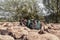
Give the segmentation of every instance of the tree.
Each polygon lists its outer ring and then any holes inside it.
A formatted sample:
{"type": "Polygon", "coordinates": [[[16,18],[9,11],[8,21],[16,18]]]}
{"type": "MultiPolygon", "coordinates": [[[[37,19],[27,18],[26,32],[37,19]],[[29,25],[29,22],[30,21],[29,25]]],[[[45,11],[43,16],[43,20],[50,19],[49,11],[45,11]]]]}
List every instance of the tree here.
{"type": "Polygon", "coordinates": [[[37,13],[35,5],[35,0],[5,0],[5,1],[2,6],[4,7],[3,11],[4,10],[14,13],[13,12],[15,13],[13,17],[13,19],[18,21],[20,18],[21,17],[31,16],[30,17],[30,18],[34,18],[35,15],[37,15],[37,13]]]}
{"type": "Polygon", "coordinates": [[[58,15],[60,15],[59,8],[59,3],[60,1],[58,0],[47,0],[49,1],[47,5],[46,6],[47,8],[53,10],[54,15],[51,16],[52,20],[55,21],[57,23],[59,22],[59,18],[58,15]],[[54,19],[55,20],[53,20],[53,19],[54,19]]]}

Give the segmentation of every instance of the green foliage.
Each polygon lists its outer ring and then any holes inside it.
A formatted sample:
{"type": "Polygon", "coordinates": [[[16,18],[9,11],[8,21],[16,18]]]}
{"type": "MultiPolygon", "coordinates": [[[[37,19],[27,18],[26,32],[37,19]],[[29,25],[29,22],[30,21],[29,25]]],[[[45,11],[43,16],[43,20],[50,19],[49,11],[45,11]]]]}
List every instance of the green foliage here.
{"type": "MultiPolygon", "coordinates": [[[[37,19],[44,20],[44,18],[43,17],[38,15],[37,12],[35,0],[5,0],[5,2],[1,3],[0,2],[0,6],[4,7],[3,11],[4,10],[12,13],[15,12],[15,14],[9,19],[6,20],[8,21],[19,21],[21,17],[22,18],[33,19],[37,19]]],[[[57,11],[57,0],[48,0],[46,3],[48,3],[46,6],[45,2],[47,0],[44,0],[44,4],[46,7],[46,8],[54,10],[53,11],[53,13],[55,13],[57,16],[52,16],[51,15],[52,21],[56,21],[52,19],[55,18],[57,18],[57,17],[58,15],[58,21],[59,19],[60,21],[59,17],[60,19],[60,7],[59,9],[60,5],[60,0],[58,0],[58,14],[57,11]]]]}
{"type": "Polygon", "coordinates": [[[36,17],[35,16],[37,15],[37,11],[35,5],[35,1],[31,0],[29,1],[25,0],[20,6],[21,7],[17,7],[15,17],[16,17],[15,20],[17,19],[18,22],[20,18],[27,18],[27,20],[29,16],[29,19],[33,19],[31,18],[35,19],[36,17]]]}
{"type": "Polygon", "coordinates": [[[3,18],[0,18],[0,22],[3,22],[7,20],[3,18]]]}
{"type": "Polygon", "coordinates": [[[54,21],[58,22],[60,18],[60,7],[59,9],[60,4],[60,0],[48,0],[47,2],[48,4],[47,5],[45,4],[47,8],[53,10],[53,13],[57,16],[51,16],[52,20],[53,21],[54,21]],[[56,18],[55,19],[55,20],[52,19],[56,18]]]}

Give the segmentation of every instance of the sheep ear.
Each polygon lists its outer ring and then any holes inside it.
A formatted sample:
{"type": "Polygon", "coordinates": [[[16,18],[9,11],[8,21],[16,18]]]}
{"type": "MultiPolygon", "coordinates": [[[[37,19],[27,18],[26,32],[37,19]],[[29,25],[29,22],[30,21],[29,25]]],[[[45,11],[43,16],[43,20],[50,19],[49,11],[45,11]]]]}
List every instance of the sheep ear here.
{"type": "Polygon", "coordinates": [[[37,33],[41,34],[45,34],[46,33],[42,30],[41,30],[37,33]]]}

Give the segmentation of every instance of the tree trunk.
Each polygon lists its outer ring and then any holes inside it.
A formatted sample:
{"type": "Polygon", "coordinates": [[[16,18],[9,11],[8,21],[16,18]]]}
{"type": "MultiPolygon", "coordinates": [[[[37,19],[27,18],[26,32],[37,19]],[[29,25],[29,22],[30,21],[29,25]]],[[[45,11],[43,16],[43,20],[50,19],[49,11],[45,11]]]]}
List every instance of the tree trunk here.
{"type": "Polygon", "coordinates": [[[58,0],[57,1],[57,8],[56,19],[56,23],[58,23],[58,0]]]}

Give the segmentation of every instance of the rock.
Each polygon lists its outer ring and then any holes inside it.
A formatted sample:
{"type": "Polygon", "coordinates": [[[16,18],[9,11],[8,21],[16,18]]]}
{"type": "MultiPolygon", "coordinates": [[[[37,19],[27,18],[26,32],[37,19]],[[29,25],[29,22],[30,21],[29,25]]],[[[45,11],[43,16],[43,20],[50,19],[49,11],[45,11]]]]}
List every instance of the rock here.
{"type": "Polygon", "coordinates": [[[10,36],[6,35],[0,35],[0,40],[14,40],[14,38],[10,36]]]}

